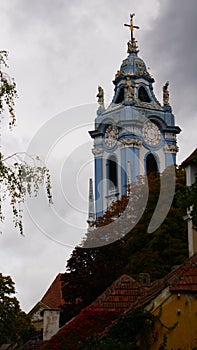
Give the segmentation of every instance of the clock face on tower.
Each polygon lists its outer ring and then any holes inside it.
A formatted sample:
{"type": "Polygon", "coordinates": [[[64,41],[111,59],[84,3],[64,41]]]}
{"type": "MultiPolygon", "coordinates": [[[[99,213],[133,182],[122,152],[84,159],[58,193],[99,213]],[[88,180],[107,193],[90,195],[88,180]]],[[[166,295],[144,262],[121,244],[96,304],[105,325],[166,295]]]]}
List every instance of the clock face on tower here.
{"type": "Polygon", "coordinates": [[[150,121],[146,123],[143,128],[142,133],[144,140],[147,144],[151,146],[155,146],[158,145],[161,139],[161,134],[159,129],[157,125],[150,121]]]}
{"type": "Polygon", "coordinates": [[[116,126],[110,125],[109,125],[106,130],[105,133],[104,139],[105,141],[105,145],[108,146],[106,147],[110,149],[112,148],[116,145],[118,136],[118,130],[116,126]]]}

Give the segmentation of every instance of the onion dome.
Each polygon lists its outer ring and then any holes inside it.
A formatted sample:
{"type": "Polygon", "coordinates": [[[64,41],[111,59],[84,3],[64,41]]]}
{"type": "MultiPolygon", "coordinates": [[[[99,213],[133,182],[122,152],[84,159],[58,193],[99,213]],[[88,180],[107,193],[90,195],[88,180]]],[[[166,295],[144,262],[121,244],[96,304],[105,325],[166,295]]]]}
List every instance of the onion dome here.
{"type": "Polygon", "coordinates": [[[120,77],[127,75],[133,76],[133,78],[137,78],[141,76],[142,76],[148,80],[153,84],[154,80],[147,70],[146,64],[144,62],[139,56],[138,58],[138,53],[139,51],[137,47],[137,43],[135,39],[133,37],[128,43],[128,54],[129,54],[127,58],[123,60],[120,69],[116,74],[114,84],[116,85],[118,82],[120,77]]]}

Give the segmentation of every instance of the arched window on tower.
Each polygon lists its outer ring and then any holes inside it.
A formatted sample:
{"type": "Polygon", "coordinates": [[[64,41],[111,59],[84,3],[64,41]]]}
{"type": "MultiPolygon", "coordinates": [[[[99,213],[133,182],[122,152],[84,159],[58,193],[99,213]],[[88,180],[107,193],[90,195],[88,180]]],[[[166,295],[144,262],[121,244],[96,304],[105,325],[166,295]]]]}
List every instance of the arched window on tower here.
{"type": "Polygon", "coordinates": [[[159,173],[159,171],[158,167],[157,162],[153,154],[151,153],[149,154],[148,155],[146,159],[146,171],[147,175],[154,174],[155,174],[155,175],[159,173]]]}
{"type": "Polygon", "coordinates": [[[142,86],[141,85],[138,91],[138,99],[143,102],[149,102],[147,103],[151,102],[151,100],[148,94],[146,89],[142,86]]]}
{"type": "Polygon", "coordinates": [[[122,86],[119,90],[117,97],[116,96],[115,103],[117,104],[122,103],[124,100],[124,87],[122,86]]]}
{"type": "Polygon", "coordinates": [[[108,159],[107,163],[108,167],[108,174],[109,186],[109,190],[113,190],[117,188],[118,183],[117,178],[117,166],[116,159],[113,155],[112,157],[108,159]]]}

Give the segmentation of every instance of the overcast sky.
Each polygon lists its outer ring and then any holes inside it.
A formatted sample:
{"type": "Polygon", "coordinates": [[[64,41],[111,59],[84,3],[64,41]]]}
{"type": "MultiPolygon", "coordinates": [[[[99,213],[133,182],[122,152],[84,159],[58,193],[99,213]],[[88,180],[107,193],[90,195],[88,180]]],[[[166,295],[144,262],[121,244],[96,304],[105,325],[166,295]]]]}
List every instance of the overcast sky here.
{"type": "Polygon", "coordinates": [[[136,12],[135,23],[141,27],[135,34],[140,50],[139,56],[144,60],[155,80],[154,88],[157,97],[162,103],[162,87],[166,81],[170,80],[170,100],[177,124],[183,130],[178,138],[179,152],[177,161],[179,165],[196,147],[197,112],[196,79],[197,45],[196,41],[197,25],[197,0],[122,0],[33,0],[0,0],[0,16],[1,26],[0,49],[9,51],[10,75],[16,79],[19,98],[16,105],[17,125],[11,134],[3,122],[2,129],[2,151],[7,154],[25,150],[39,154],[51,170],[54,199],[54,208],[49,208],[44,195],[27,202],[24,216],[25,236],[21,237],[12,226],[11,215],[8,209],[7,218],[1,229],[3,233],[0,237],[0,272],[11,275],[16,284],[17,296],[24,310],[29,311],[45,292],[57,273],[64,271],[66,262],[74,246],[79,243],[85,232],[87,212],[88,178],[94,173],[91,153],[92,142],[88,135],[87,131],[92,129],[97,105],[95,104],[98,84],[104,87],[106,103],[110,103],[113,93],[112,81],[123,60],[127,55],[127,43],[131,33],[122,25],[129,21],[130,12],[136,12]]]}

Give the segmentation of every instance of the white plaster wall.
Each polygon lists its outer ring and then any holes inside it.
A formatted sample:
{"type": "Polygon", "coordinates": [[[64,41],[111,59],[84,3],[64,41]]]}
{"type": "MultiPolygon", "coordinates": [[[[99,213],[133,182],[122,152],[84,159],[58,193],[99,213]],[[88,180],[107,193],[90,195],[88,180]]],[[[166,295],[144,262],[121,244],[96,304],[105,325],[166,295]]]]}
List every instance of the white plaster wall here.
{"type": "Polygon", "coordinates": [[[51,337],[57,333],[59,329],[59,325],[60,311],[58,310],[44,310],[43,329],[43,340],[45,341],[51,339],[51,337]]]}

